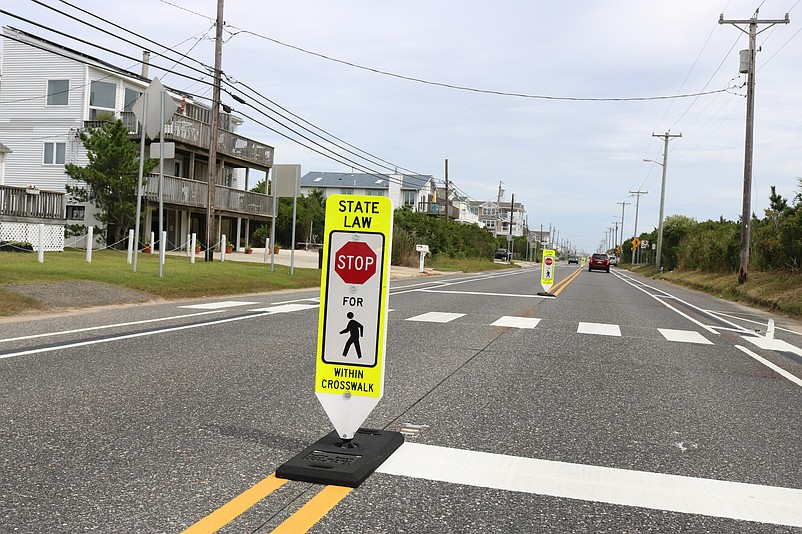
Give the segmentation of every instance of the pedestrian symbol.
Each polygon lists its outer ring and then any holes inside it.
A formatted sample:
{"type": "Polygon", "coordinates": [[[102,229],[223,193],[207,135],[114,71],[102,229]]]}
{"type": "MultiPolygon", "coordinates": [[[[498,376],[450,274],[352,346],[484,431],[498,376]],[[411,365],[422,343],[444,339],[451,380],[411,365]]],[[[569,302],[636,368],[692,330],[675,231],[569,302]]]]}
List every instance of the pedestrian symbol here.
{"type": "Polygon", "coordinates": [[[344,347],[342,356],[346,357],[351,347],[353,345],[360,360],[362,356],[359,338],[363,336],[363,325],[355,320],[353,312],[348,312],[347,317],[349,320],[345,329],[344,329],[338,333],[343,334],[349,333],[349,337],[344,347]]]}

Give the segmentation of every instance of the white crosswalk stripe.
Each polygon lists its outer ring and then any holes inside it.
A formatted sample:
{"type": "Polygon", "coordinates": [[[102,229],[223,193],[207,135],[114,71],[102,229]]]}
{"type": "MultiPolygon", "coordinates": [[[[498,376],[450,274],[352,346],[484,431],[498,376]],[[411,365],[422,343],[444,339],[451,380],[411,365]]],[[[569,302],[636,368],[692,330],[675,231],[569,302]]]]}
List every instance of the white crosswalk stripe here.
{"type": "Polygon", "coordinates": [[[513,316],[503,316],[491,324],[491,326],[496,326],[517,328],[526,329],[534,329],[541,320],[540,318],[517,317],[513,316]]]}
{"type": "Polygon", "coordinates": [[[621,337],[620,325],[585,322],[580,322],[578,326],[577,333],[578,333],[621,337]]]}
{"type": "Polygon", "coordinates": [[[698,332],[693,331],[666,329],[658,328],[658,330],[667,340],[687,343],[704,344],[714,344],[698,332]]]}
{"type": "Polygon", "coordinates": [[[449,322],[466,315],[467,314],[461,313],[437,312],[429,312],[406,319],[409,321],[428,322],[445,323],[449,322]]]}

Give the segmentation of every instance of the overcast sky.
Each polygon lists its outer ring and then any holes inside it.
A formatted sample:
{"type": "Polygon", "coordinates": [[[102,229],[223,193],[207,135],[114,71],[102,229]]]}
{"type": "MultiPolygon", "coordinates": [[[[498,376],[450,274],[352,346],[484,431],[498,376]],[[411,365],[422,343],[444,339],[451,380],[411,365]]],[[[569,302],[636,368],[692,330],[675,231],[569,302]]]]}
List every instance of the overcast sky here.
{"type": "MultiPolygon", "coordinates": [[[[594,252],[625,207],[625,236],[633,235],[635,200],[628,191],[649,191],[640,198],[638,229],[645,232],[658,227],[661,167],[642,159],[662,160],[663,142],[651,134],[683,134],[670,142],[665,203],[666,216],[681,214],[702,221],[722,217],[738,221],[742,207],[746,93],[746,75],[739,75],[739,50],[748,48],[747,34],[718,19],[749,19],[759,6],[759,20],[790,18],[790,25],[759,25],[755,125],[753,211],[762,217],[772,185],[785,197],[794,198],[802,175],[802,13],[797,0],[616,0],[567,2],[513,1],[360,0],[271,2],[262,0],[226,0],[223,69],[230,82],[245,84],[294,114],[396,167],[444,179],[444,159],[449,160],[449,178],[461,192],[477,200],[495,199],[502,181],[506,199],[524,203],[532,229],[553,226],[580,251],[594,252]],[[426,84],[351,66],[343,62],[433,83],[426,84]],[[521,95],[511,96],[450,88],[443,85],[521,95]],[[696,93],[713,93],[696,97],[671,98],[696,93]]],[[[213,66],[215,0],[69,0],[72,4],[213,66]]],[[[358,170],[389,171],[337,148],[340,162],[328,159],[248,119],[240,132],[275,147],[276,163],[301,163],[303,171],[351,171],[345,157],[359,162],[358,170]]],[[[142,47],[128,45],[27,0],[4,1],[2,9],[138,58],[142,47]]],[[[0,13],[0,21],[138,72],[138,65],[0,13]]],[[[200,83],[152,69],[170,87],[210,97],[209,75],[200,83]]],[[[289,122],[271,113],[271,119],[225,95],[224,103],[294,138],[298,137],[277,124],[289,122]]],[[[56,8],[75,14],[70,5],[50,0],[56,8]]],[[[99,20],[81,14],[80,19],[102,26],[99,20]]],[[[153,58],[156,65],[169,68],[173,63],[153,58]]]]}

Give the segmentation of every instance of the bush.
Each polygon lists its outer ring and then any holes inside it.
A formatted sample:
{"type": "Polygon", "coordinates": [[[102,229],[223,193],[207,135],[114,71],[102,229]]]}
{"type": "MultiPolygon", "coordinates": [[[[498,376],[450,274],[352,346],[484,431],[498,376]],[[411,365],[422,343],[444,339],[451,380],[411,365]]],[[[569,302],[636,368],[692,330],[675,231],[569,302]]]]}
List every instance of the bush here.
{"type": "Polygon", "coordinates": [[[12,241],[0,241],[0,251],[7,252],[32,252],[33,248],[32,244],[28,242],[12,241]]]}

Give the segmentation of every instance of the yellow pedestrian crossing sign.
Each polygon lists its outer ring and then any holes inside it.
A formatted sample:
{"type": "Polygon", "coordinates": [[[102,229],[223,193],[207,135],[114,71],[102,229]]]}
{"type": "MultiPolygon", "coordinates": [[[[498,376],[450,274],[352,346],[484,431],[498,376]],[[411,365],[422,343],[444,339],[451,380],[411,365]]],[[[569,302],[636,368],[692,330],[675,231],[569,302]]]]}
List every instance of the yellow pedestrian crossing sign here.
{"type": "Polygon", "coordinates": [[[392,246],[393,206],[388,197],[344,195],[332,195],[327,198],[324,243],[323,269],[321,283],[315,385],[315,393],[341,438],[350,440],[383,395],[387,305],[389,294],[389,271],[392,246]]]}
{"type": "Polygon", "coordinates": [[[548,249],[544,249],[541,267],[541,284],[545,292],[548,292],[554,282],[554,274],[556,263],[556,259],[555,261],[556,254],[555,250],[548,249]]]}

